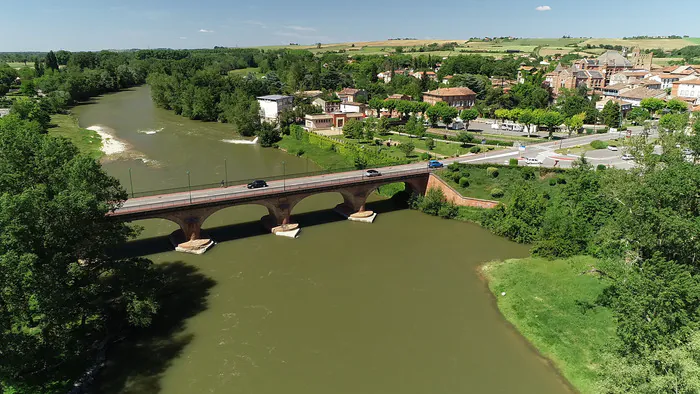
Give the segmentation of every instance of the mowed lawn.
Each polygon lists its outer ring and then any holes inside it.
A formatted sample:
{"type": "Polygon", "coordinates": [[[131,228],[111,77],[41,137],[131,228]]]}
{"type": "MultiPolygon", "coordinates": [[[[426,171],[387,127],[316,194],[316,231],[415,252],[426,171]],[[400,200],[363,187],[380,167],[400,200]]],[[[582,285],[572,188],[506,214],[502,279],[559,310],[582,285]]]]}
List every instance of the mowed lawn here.
{"type": "MultiPolygon", "coordinates": [[[[528,170],[524,166],[512,167],[504,166],[498,167],[498,176],[494,177],[488,174],[486,166],[474,166],[468,165],[462,165],[460,171],[453,172],[448,168],[438,171],[437,175],[464,196],[468,197],[491,200],[503,201],[507,201],[511,194],[513,185],[524,181],[523,173],[528,170]],[[458,182],[460,177],[466,177],[469,183],[466,187],[460,186],[458,182]],[[503,193],[503,197],[493,197],[493,190],[500,189],[503,193]]],[[[562,182],[550,185],[550,179],[565,179],[565,174],[548,173],[544,176],[540,175],[538,167],[530,167],[534,173],[534,179],[530,179],[526,181],[532,185],[541,192],[546,192],[551,195],[558,194],[563,186],[562,182]]]]}
{"type": "Polygon", "coordinates": [[[538,258],[530,258],[488,263],[481,267],[481,272],[488,281],[489,288],[496,298],[498,307],[502,314],[545,357],[551,360],[564,377],[582,394],[596,393],[598,367],[601,363],[605,353],[613,350],[617,343],[615,322],[610,309],[592,306],[606,286],[606,281],[591,272],[598,262],[590,257],[574,257],[552,261],[538,258]]]}

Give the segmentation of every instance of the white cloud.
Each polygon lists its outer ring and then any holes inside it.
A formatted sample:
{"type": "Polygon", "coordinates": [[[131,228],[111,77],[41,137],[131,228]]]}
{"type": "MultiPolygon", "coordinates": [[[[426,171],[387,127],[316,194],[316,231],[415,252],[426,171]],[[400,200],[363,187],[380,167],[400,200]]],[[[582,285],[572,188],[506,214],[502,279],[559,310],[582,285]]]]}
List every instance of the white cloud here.
{"type": "Polygon", "coordinates": [[[308,27],[295,25],[288,25],[290,26],[285,26],[285,28],[297,31],[307,31],[312,32],[316,31],[316,29],[312,27],[308,27]]]}
{"type": "Polygon", "coordinates": [[[243,22],[244,23],[251,25],[257,26],[266,30],[267,26],[265,23],[258,21],[252,20],[248,20],[243,22]]]}
{"type": "Polygon", "coordinates": [[[201,29],[198,31],[201,33],[211,33],[215,32],[213,30],[201,29]]]}
{"type": "Polygon", "coordinates": [[[543,5],[535,8],[536,11],[550,11],[551,9],[551,7],[547,5],[543,5]]]}

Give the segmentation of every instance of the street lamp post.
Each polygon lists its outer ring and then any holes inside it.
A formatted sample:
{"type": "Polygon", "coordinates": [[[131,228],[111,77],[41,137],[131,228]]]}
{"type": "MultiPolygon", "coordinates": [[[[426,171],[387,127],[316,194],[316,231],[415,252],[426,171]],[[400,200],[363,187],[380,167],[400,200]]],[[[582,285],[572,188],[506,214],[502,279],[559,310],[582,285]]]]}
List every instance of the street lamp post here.
{"type": "Polygon", "coordinates": [[[192,204],[191,184],[190,173],[190,171],[187,171],[188,182],[189,200],[190,204],[192,204]]]}
{"type": "Polygon", "coordinates": [[[282,161],[283,171],[283,191],[287,190],[286,189],[286,165],[285,161],[282,161]]]}
{"type": "Polygon", "coordinates": [[[227,159],[224,159],[225,169],[225,187],[229,186],[228,185],[228,181],[227,166],[227,159]]]}
{"type": "Polygon", "coordinates": [[[132,176],[132,172],[131,168],[128,169],[129,173],[129,177],[131,190],[131,197],[134,198],[134,192],[132,176]]]}

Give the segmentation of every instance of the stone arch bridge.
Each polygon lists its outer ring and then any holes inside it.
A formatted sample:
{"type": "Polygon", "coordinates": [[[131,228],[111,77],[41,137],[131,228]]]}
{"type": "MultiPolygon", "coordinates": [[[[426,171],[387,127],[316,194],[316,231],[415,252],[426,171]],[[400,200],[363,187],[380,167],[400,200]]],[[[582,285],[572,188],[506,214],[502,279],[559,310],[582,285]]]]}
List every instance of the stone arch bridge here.
{"type": "Polygon", "coordinates": [[[374,177],[366,177],[363,170],[282,180],[270,182],[268,187],[250,190],[244,185],[231,186],[224,188],[215,188],[149,196],[129,199],[119,208],[109,214],[113,218],[125,221],[131,221],[155,218],[165,219],[176,223],[181,229],[186,239],[190,241],[199,239],[202,226],[206,219],[216,211],[233,206],[251,204],[262,205],[268,209],[269,215],[263,218],[269,228],[286,225],[292,222],[291,214],[295,205],[308,196],[329,192],[339,192],[343,198],[343,206],[348,212],[355,213],[364,211],[366,201],[370,194],[382,185],[399,182],[405,182],[407,190],[421,194],[425,193],[431,171],[423,164],[381,168],[382,175],[374,177]]]}

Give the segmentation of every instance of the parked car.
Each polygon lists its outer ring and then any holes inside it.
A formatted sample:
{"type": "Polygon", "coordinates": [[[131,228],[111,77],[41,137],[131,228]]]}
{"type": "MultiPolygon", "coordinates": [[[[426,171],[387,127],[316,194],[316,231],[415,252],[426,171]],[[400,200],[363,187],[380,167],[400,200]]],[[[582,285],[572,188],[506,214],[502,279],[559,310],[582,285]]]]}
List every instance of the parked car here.
{"type": "Polygon", "coordinates": [[[259,188],[268,187],[268,184],[263,180],[254,180],[254,181],[248,184],[247,187],[249,189],[255,189],[259,188]]]}
{"type": "Polygon", "coordinates": [[[618,151],[618,147],[614,145],[609,145],[607,148],[608,150],[613,151],[618,151]]]}
{"type": "Polygon", "coordinates": [[[543,164],[543,162],[541,159],[537,158],[527,158],[526,157],[525,162],[527,165],[536,165],[543,164]]]}
{"type": "Polygon", "coordinates": [[[364,176],[369,177],[374,177],[383,175],[377,170],[371,169],[369,170],[367,170],[364,174],[364,176]]]}
{"type": "Polygon", "coordinates": [[[634,156],[630,154],[625,154],[621,156],[622,160],[634,160],[634,156]]]}
{"type": "Polygon", "coordinates": [[[428,168],[439,168],[443,167],[443,163],[440,162],[436,160],[430,160],[428,163],[428,168]]]}

